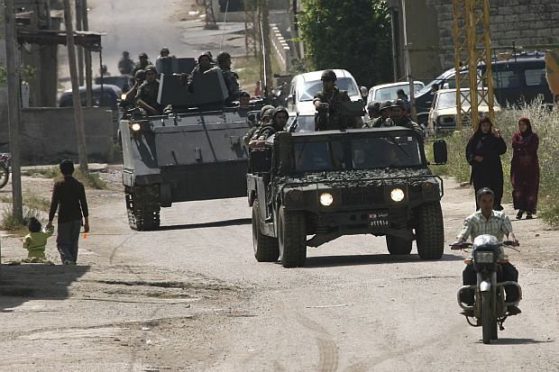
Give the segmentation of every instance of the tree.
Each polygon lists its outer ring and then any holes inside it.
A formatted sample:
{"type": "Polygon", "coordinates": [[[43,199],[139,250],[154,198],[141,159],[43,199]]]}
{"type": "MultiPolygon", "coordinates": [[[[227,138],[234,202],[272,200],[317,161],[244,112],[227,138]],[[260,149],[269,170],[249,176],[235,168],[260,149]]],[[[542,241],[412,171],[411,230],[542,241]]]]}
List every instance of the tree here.
{"type": "Polygon", "coordinates": [[[384,82],[392,81],[392,71],[393,61],[391,48],[391,30],[389,9],[385,1],[377,0],[302,0],[303,10],[299,17],[302,40],[305,45],[310,63],[315,69],[342,68],[348,70],[354,75],[359,84],[369,86],[384,82]]]}

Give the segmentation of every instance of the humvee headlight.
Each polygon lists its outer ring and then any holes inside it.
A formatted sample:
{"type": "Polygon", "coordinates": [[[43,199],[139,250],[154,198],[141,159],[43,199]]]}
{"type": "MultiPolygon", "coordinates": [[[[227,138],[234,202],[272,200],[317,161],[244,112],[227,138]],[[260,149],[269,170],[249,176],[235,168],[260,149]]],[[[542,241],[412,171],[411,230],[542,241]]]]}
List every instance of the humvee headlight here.
{"type": "Polygon", "coordinates": [[[124,100],[122,101],[126,100],[127,96],[124,92],[121,96],[121,100],[124,100]]]}
{"type": "Polygon", "coordinates": [[[390,194],[391,199],[395,202],[401,202],[405,197],[404,191],[403,190],[399,188],[396,188],[392,190],[390,194]]]}
{"type": "Polygon", "coordinates": [[[329,192],[325,192],[320,195],[320,204],[326,207],[331,206],[334,200],[332,194],[328,193],[329,192]]]}
{"type": "Polygon", "coordinates": [[[138,123],[133,123],[130,128],[131,128],[132,131],[137,132],[141,130],[141,125],[138,123]]]}

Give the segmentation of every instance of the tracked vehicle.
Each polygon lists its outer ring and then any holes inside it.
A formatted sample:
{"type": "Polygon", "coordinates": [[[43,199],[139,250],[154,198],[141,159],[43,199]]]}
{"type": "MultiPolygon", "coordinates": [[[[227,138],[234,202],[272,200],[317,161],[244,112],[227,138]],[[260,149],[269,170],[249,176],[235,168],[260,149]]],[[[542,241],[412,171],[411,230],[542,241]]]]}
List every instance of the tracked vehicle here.
{"type": "Polygon", "coordinates": [[[177,202],[246,196],[246,174],[249,155],[241,140],[249,129],[248,112],[232,107],[225,107],[224,103],[227,98],[227,91],[220,69],[201,75],[195,76],[191,84],[186,85],[181,77],[161,74],[158,102],[166,108],[164,116],[144,116],[139,110],[133,111],[120,121],[120,134],[123,156],[123,181],[129,224],[133,229],[142,230],[157,229],[160,225],[160,207],[170,207],[177,202]]]}

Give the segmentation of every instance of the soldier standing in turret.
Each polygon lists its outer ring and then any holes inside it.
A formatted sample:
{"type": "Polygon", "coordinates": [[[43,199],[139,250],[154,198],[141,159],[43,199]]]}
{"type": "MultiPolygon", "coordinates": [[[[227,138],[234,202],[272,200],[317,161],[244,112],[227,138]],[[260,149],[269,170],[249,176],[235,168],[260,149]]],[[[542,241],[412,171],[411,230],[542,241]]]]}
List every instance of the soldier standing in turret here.
{"type": "Polygon", "coordinates": [[[226,52],[221,52],[217,57],[218,65],[222,71],[224,79],[229,95],[228,102],[234,101],[239,99],[240,90],[238,80],[238,75],[231,70],[231,58],[230,54],[226,52]]]}
{"type": "Polygon", "coordinates": [[[157,79],[157,72],[155,66],[148,66],[145,70],[145,80],[138,89],[136,97],[136,102],[137,106],[142,108],[146,110],[149,115],[157,115],[161,114],[161,107],[157,101],[158,94],[159,88],[159,82],[157,79]]]}
{"type": "Polygon", "coordinates": [[[346,91],[340,91],[336,85],[337,75],[331,70],[325,70],[322,74],[321,79],[323,83],[323,90],[315,96],[313,103],[317,111],[315,118],[316,130],[320,131],[338,129],[345,129],[353,126],[352,118],[343,117],[341,114],[340,103],[346,102],[350,102],[350,98],[346,91]]]}

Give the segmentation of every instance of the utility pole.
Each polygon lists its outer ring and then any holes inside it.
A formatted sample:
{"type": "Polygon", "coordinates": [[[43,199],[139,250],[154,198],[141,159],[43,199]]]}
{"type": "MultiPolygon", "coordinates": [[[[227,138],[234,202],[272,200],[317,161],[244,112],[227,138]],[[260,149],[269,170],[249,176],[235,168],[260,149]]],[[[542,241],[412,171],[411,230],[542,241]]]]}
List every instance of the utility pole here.
{"type": "MultiPolygon", "coordinates": [[[[78,75],[79,86],[84,86],[84,59],[83,61],[84,54],[84,47],[78,47],[77,50],[78,75]]],[[[83,31],[83,9],[82,0],[75,0],[75,7],[76,29],[78,31],[83,31]]]]}
{"type": "Polygon", "coordinates": [[[88,173],[88,166],[86,145],[85,136],[84,119],[79,90],[76,62],[75,46],[70,4],[69,0],[64,0],[64,15],[67,37],[67,45],[72,91],[74,115],[79,159],[80,169],[83,173],[88,173]]]}
{"type": "Polygon", "coordinates": [[[406,1],[407,0],[402,0],[401,3],[402,11],[403,27],[403,31],[405,54],[405,66],[406,74],[409,84],[409,93],[412,119],[417,122],[417,118],[415,106],[415,92],[414,81],[411,70],[410,45],[408,44],[407,29],[406,1]]]}
{"type": "MultiPolygon", "coordinates": [[[[93,100],[92,85],[93,81],[92,74],[92,59],[91,50],[87,48],[84,48],[85,77],[86,93],[86,106],[90,108],[93,104],[93,100]]],[[[82,16],[81,18],[82,22],[82,31],[89,31],[88,20],[88,11],[87,0],[81,0],[81,4],[82,16]]]]}
{"type": "Polygon", "coordinates": [[[271,51],[270,39],[269,34],[270,30],[269,21],[269,15],[268,0],[258,0],[259,20],[260,38],[262,58],[262,69],[261,69],[263,77],[263,89],[266,96],[270,91],[272,80],[271,51]]]}
{"type": "Polygon", "coordinates": [[[14,0],[5,0],[5,26],[7,69],[8,97],[9,129],[9,146],[12,157],[12,214],[15,219],[19,221],[23,221],[22,190],[21,179],[19,134],[20,118],[20,86],[18,66],[17,40],[16,19],[14,11],[14,0]]]}

